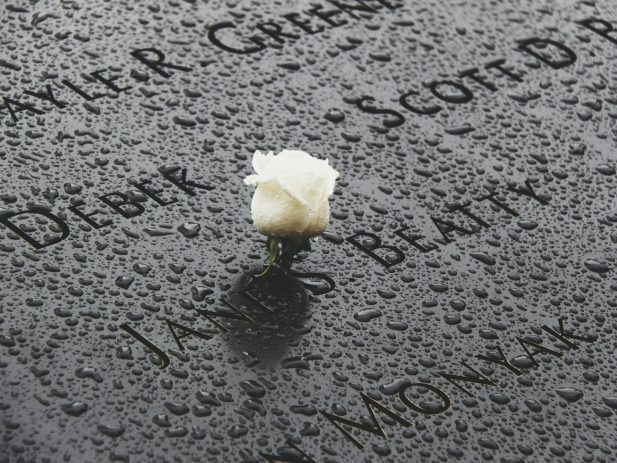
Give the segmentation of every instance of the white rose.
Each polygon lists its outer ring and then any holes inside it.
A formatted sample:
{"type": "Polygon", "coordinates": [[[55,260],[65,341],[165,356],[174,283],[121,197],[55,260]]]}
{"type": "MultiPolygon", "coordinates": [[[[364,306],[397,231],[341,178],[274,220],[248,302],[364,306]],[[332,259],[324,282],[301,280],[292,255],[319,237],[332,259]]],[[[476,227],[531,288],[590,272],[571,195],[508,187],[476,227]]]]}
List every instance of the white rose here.
{"type": "Polygon", "coordinates": [[[253,168],[257,174],[247,176],[244,180],[245,184],[257,187],[252,199],[251,210],[253,222],[259,232],[264,235],[298,241],[318,235],[325,229],[329,221],[330,211],[328,199],[334,190],[335,181],[340,173],[328,165],[328,160],[320,160],[303,151],[295,150],[283,150],[279,154],[255,152],[252,161],[253,168]]]}

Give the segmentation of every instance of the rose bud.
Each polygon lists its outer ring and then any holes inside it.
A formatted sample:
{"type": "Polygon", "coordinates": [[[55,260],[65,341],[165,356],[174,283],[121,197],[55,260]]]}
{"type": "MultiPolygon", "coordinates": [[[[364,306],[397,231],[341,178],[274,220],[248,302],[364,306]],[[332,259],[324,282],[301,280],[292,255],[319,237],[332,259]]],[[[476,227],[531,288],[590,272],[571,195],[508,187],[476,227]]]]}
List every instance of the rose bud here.
{"type": "Polygon", "coordinates": [[[245,184],[256,186],[251,205],[251,212],[254,225],[260,233],[267,236],[296,241],[303,241],[320,234],[324,231],[329,221],[330,211],[328,199],[334,190],[335,181],[340,173],[330,166],[328,160],[320,160],[303,151],[295,150],[283,150],[279,154],[255,152],[252,161],[253,168],[257,174],[247,176],[244,180],[245,184]]]}

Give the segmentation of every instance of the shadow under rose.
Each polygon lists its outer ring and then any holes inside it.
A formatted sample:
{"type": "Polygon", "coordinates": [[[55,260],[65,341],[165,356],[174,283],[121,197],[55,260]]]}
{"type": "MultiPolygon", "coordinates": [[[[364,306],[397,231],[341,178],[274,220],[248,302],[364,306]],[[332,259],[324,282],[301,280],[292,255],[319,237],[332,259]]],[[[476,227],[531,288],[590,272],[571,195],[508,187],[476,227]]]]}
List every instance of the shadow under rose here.
{"type": "Polygon", "coordinates": [[[234,353],[242,358],[248,367],[259,363],[266,367],[275,367],[289,347],[297,342],[301,335],[309,331],[306,324],[311,317],[308,307],[309,298],[306,289],[298,279],[273,266],[264,276],[254,277],[263,270],[257,268],[251,273],[242,275],[235,284],[228,302],[250,319],[231,320],[225,324],[229,330],[224,337],[234,353]]]}

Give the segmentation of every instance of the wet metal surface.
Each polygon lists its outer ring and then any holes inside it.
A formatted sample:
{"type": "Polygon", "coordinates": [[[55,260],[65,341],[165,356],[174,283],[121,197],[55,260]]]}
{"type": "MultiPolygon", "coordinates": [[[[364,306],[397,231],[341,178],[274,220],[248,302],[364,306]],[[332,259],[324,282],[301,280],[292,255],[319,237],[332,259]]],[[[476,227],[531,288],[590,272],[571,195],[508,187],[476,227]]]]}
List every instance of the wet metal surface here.
{"type": "Polygon", "coordinates": [[[0,5],[3,32],[0,65],[2,187],[0,200],[0,462],[445,462],[612,462],[617,460],[616,290],[617,7],[610,1],[416,2],[385,0],[310,2],[212,2],[169,0],[157,2],[6,2],[0,5]],[[243,185],[254,150],[302,149],[329,161],[341,174],[332,202],[330,227],[295,264],[292,276],[276,271],[255,280],[266,259],[265,241],[250,221],[251,190],[243,185]]]}

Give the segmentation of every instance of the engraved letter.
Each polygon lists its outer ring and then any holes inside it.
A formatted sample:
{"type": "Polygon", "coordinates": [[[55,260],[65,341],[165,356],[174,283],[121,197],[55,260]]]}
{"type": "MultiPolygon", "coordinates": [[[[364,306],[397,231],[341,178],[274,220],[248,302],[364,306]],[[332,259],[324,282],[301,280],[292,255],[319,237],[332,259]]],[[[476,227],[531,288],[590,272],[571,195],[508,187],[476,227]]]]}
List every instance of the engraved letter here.
{"type": "Polygon", "coordinates": [[[361,232],[346,239],[359,249],[383,265],[388,268],[397,264],[398,264],[404,260],[405,256],[401,250],[393,246],[383,245],[379,237],[371,233],[365,232],[361,232]],[[382,257],[375,252],[377,249],[385,249],[391,252],[382,257]],[[361,242],[356,238],[361,236],[370,238],[370,242],[368,244],[365,239],[361,242]],[[389,259],[385,257],[390,257],[389,259]]]}
{"type": "Polygon", "coordinates": [[[70,231],[68,226],[63,220],[47,211],[45,208],[39,207],[33,207],[25,211],[15,212],[5,212],[0,215],[0,223],[2,224],[22,238],[37,250],[60,242],[67,238],[70,231]],[[60,228],[61,234],[60,236],[56,236],[42,243],[28,234],[17,225],[12,223],[11,219],[17,216],[30,214],[37,214],[43,216],[52,221],[60,228]]]}

